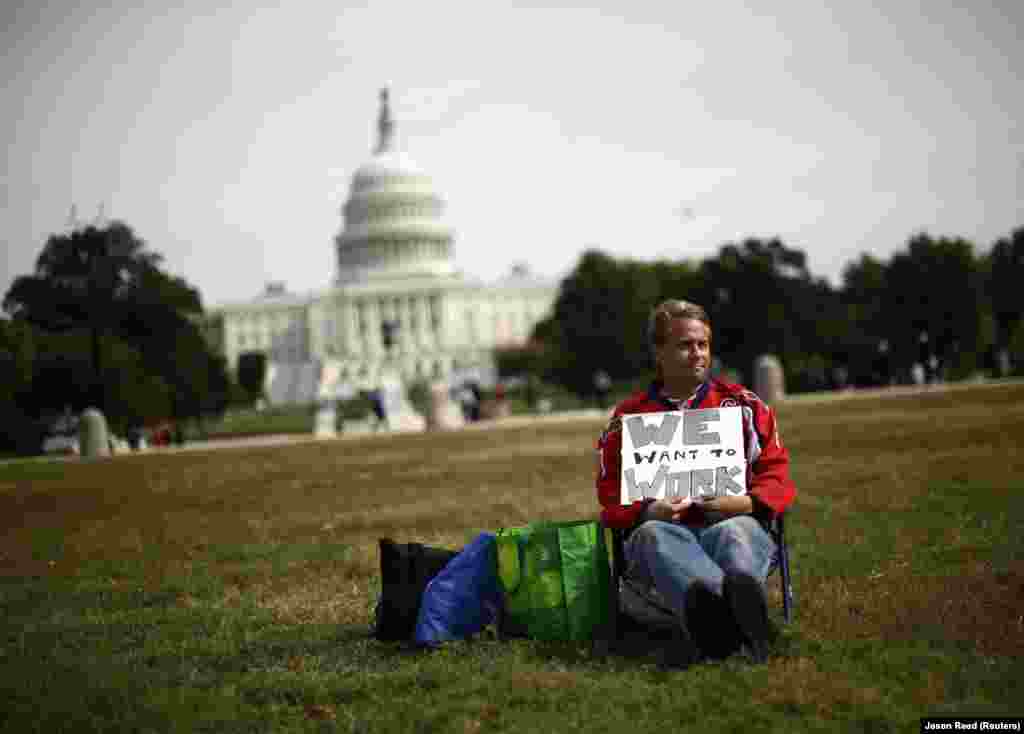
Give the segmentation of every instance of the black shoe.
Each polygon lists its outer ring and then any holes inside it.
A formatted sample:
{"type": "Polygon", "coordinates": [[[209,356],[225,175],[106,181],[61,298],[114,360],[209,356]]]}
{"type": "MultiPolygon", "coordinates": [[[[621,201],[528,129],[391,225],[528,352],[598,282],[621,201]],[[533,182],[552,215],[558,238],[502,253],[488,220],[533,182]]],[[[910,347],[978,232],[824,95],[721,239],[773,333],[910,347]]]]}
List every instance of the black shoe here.
{"type": "Polygon", "coordinates": [[[694,642],[691,636],[682,624],[677,624],[674,630],[672,638],[662,652],[660,662],[661,667],[669,669],[683,670],[700,661],[700,651],[694,642]]]}
{"type": "Polygon", "coordinates": [[[716,594],[702,582],[695,580],[687,591],[686,600],[687,622],[692,635],[701,652],[711,659],[722,660],[739,650],[742,641],[732,615],[729,605],[723,597],[716,594]]]}
{"type": "Polygon", "coordinates": [[[767,661],[769,644],[772,634],[764,591],[760,583],[752,576],[742,573],[729,573],[723,582],[723,595],[728,605],[742,641],[749,647],[752,659],[758,664],[767,661]]]}

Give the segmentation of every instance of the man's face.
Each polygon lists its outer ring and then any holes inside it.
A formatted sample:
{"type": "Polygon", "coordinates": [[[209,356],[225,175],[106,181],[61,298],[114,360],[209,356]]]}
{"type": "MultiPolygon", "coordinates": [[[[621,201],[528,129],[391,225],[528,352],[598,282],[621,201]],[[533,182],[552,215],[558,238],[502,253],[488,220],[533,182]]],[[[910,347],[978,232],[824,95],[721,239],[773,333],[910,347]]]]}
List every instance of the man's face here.
{"type": "Polygon", "coordinates": [[[677,319],[670,320],[667,337],[664,344],[656,349],[657,359],[662,369],[662,374],[666,382],[675,382],[679,381],[697,383],[703,382],[707,376],[711,363],[710,341],[711,337],[710,329],[702,322],[695,319],[677,319]]]}

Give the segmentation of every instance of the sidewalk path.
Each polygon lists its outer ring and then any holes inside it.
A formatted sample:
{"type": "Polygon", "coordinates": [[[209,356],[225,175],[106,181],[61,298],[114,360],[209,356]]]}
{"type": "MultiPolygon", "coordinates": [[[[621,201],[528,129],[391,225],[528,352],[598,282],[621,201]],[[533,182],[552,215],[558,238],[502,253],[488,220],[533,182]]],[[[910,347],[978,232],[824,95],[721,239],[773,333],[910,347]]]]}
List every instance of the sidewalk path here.
{"type": "MultiPolygon", "coordinates": [[[[313,434],[273,434],[258,436],[191,441],[182,446],[150,448],[140,452],[121,451],[113,457],[170,454],[182,452],[278,446],[315,442],[347,441],[401,434],[396,431],[381,431],[374,433],[339,434],[333,437],[319,437],[313,434]]],[[[902,386],[809,393],[789,396],[783,399],[782,404],[800,404],[945,392],[968,389],[981,389],[1024,384],[1024,378],[912,386],[902,386]]],[[[518,415],[498,420],[482,421],[446,431],[451,434],[460,431],[501,429],[548,423],[582,421],[602,422],[610,415],[611,409],[604,411],[595,408],[538,415],[518,415]]],[[[22,461],[77,461],[79,456],[44,456],[0,461],[0,464],[22,461]]]]}

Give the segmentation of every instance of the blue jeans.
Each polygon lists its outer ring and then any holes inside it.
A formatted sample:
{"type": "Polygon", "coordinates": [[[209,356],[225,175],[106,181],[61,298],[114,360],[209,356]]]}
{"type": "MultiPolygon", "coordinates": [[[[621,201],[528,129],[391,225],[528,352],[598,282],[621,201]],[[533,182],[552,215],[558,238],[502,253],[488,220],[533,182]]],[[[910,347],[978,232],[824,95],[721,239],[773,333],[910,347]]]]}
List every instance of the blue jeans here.
{"type": "Polygon", "coordinates": [[[642,584],[651,585],[685,623],[686,592],[694,581],[702,581],[711,591],[720,596],[725,575],[731,572],[741,572],[751,575],[763,584],[771,568],[776,552],[776,544],[768,532],[750,515],[733,516],[706,528],[692,529],[682,525],[656,520],[644,522],[630,536],[624,548],[627,562],[627,575],[642,584]]]}

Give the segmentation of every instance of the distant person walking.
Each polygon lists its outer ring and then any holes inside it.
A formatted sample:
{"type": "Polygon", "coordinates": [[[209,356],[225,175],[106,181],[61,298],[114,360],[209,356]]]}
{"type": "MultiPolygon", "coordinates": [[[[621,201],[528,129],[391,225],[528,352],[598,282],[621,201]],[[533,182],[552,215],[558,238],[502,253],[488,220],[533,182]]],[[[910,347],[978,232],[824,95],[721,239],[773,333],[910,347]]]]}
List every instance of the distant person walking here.
{"type": "Polygon", "coordinates": [[[598,406],[602,411],[606,409],[608,396],[612,385],[611,378],[605,370],[601,369],[593,375],[593,384],[598,406]]]}
{"type": "Polygon", "coordinates": [[[377,420],[376,429],[380,429],[384,424],[386,418],[381,391],[378,389],[374,389],[369,394],[369,396],[374,414],[377,420]]]}
{"type": "Polygon", "coordinates": [[[470,409],[470,419],[475,422],[481,420],[481,405],[483,396],[480,385],[475,380],[471,380],[467,386],[471,394],[470,409]]]}
{"type": "Polygon", "coordinates": [[[524,395],[527,408],[530,413],[535,412],[537,408],[538,396],[538,391],[537,378],[532,374],[527,376],[524,389],[525,395],[524,395]]]}

